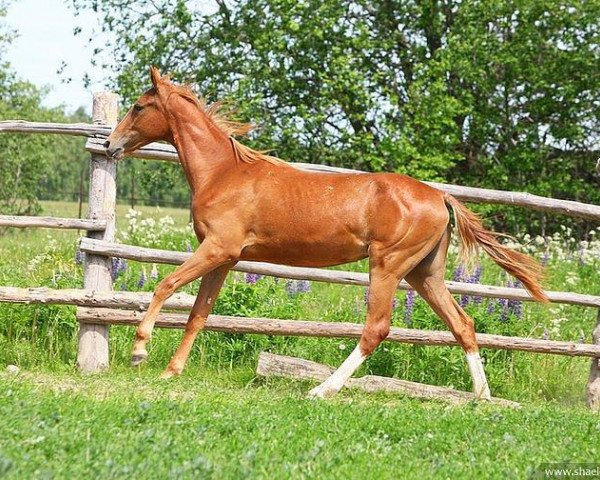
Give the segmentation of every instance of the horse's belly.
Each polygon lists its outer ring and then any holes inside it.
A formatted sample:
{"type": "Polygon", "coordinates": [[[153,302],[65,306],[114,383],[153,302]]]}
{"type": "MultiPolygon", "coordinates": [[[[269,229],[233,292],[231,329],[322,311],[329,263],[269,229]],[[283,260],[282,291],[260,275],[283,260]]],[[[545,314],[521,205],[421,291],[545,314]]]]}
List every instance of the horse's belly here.
{"type": "Polygon", "coordinates": [[[368,253],[367,246],[357,241],[334,242],[325,240],[312,242],[298,241],[280,242],[268,244],[259,243],[248,246],[242,250],[241,260],[266,262],[293,266],[320,267],[336,265],[356,261],[366,257],[368,253]]]}

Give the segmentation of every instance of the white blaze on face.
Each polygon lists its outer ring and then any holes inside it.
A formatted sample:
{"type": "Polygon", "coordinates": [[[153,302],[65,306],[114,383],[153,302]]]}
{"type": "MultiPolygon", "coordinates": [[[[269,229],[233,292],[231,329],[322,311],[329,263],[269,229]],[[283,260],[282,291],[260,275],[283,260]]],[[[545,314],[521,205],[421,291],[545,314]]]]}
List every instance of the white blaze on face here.
{"type": "Polygon", "coordinates": [[[467,353],[466,357],[473,384],[474,393],[480,398],[485,399],[490,399],[491,395],[481,358],[479,352],[474,352],[472,353],[467,353]]]}

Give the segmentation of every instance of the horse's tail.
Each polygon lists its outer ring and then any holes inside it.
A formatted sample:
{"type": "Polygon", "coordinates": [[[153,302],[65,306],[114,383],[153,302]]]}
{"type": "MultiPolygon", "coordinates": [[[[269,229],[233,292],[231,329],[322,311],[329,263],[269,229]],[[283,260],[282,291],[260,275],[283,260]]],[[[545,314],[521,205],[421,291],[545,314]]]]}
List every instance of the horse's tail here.
{"type": "Polygon", "coordinates": [[[541,286],[540,282],[543,276],[543,268],[539,263],[529,256],[506,247],[499,243],[496,238],[497,234],[485,229],[479,217],[468,209],[459,201],[450,194],[444,194],[445,203],[452,208],[461,244],[461,256],[464,262],[479,245],[489,254],[495,263],[522,282],[524,286],[536,300],[545,303],[550,301],[541,286]]]}

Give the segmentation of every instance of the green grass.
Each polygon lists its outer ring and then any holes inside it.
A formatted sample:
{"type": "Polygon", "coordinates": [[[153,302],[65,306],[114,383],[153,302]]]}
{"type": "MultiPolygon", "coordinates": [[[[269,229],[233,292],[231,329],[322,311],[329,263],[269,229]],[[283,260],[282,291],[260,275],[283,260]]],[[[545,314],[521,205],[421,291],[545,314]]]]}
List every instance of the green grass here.
{"type": "MultiPolygon", "coordinates": [[[[157,330],[150,345],[149,364],[137,373],[127,369],[134,330],[128,327],[111,327],[110,337],[111,370],[99,376],[81,377],[75,371],[78,326],[74,307],[0,304],[0,373],[7,364],[18,364],[25,372],[16,378],[0,374],[0,418],[9,420],[0,422],[0,477],[5,473],[10,478],[133,478],[404,478],[418,475],[428,478],[526,478],[540,462],[593,462],[598,456],[600,417],[585,410],[585,391],[590,359],[494,350],[482,350],[493,395],[523,402],[523,409],[515,411],[484,405],[456,407],[388,395],[369,395],[346,391],[332,401],[312,403],[304,399],[309,383],[254,379],[257,355],[262,351],[293,355],[337,366],[356,343],[349,340],[203,333],[197,338],[184,376],[167,383],[155,380],[181,340],[181,331],[157,330]]],[[[243,274],[231,274],[215,306],[215,313],[295,319],[364,322],[364,288],[313,283],[309,294],[288,296],[284,282],[263,278],[255,285],[246,284],[243,274]]],[[[82,267],[74,262],[78,233],[48,230],[12,230],[0,238],[0,285],[82,288],[82,267]]],[[[489,312],[485,301],[467,306],[479,332],[569,340],[590,340],[597,312],[584,307],[524,304],[522,319],[512,315],[502,322],[498,311],[489,312]]],[[[471,382],[460,348],[383,344],[359,371],[468,390],[471,382]]],[[[576,246],[550,261],[546,286],[551,289],[600,294],[598,257],[579,262],[576,246]]],[[[152,226],[130,231],[129,242],[181,249],[191,239],[185,210],[142,208],[144,218],[174,217],[174,227],[152,226]]],[[[429,329],[446,329],[425,303],[417,299],[410,327],[429,329]]],[[[131,262],[115,282],[115,289],[135,290],[143,266],[131,262]]],[[[77,205],[64,202],[44,202],[45,214],[70,217],[77,214],[77,205]]],[[[504,284],[507,276],[482,256],[483,283],[504,284]]],[[[392,324],[405,327],[404,294],[399,291],[392,324]]],[[[150,279],[141,289],[150,292],[173,267],[158,265],[159,279],[150,279]]],[[[117,224],[122,233],[128,229],[127,206],[119,206],[117,224]]],[[[342,268],[365,272],[365,261],[342,268]]],[[[185,290],[194,294],[199,284],[195,282],[185,290]]],[[[450,260],[449,277],[455,264],[450,260]]]]}
{"type": "Polygon", "coordinates": [[[266,479],[327,478],[526,478],[543,462],[591,462],[600,455],[600,417],[580,408],[565,410],[554,405],[529,406],[518,410],[471,404],[459,407],[386,395],[366,395],[351,391],[334,400],[314,402],[304,399],[307,384],[288,381],[258,381],[246,369],[218,370],[192,368],[181,378],[166,383],[154,379],[158,371],[145,369],[138,374],[118,369],[93,377],[82,377],[74,373],[51,374],[38,373],[0,379],[0,468],[7,478],[262,478],[266,479]]]}

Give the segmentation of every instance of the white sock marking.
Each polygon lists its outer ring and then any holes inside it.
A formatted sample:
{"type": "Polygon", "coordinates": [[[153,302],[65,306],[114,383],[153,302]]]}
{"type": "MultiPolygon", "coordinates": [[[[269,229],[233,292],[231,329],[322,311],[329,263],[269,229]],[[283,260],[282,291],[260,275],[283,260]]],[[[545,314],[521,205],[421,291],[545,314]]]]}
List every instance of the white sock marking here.
{"type": "Polygon", "coordinates": [[[474,393],[481,398],[487,399],[491,398],[490,390],[487,381],[481,358],[478,352],[474,352],[472,353],[467,353],[466,357],[469,369],[473,382],[474,393]]]}
{"type": "Polygon", "coordinates": [[[321,398],[336,393],[340,390],[351,376],[360,366],[364,361],[366,357],[362,353],[358,345],[335,372],[320,385],[311,391],[309,395],[321,398]]]}

